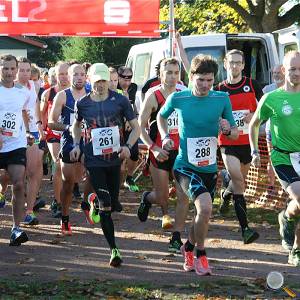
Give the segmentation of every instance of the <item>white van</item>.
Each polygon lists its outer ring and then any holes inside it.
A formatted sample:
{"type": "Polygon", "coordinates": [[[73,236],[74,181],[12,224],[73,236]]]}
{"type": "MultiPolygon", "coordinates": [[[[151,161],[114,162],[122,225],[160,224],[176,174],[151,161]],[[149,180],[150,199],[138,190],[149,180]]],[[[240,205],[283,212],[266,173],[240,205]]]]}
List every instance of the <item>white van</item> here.
{"type": "Polygon", "coordinates": [[[296,25],[292,25],[292,26],[279,30],[275,31],[274,34],[278,34],[278,47],[279,59],[281,63],[286,52],[293,50],[296,50],[300,51],[300,27],[296,25]]]}
{"type": "MultiPolygon", "coordinates": [[[[246,76],[250,76],[255,79],[263,86],[271,83],[271,70],[273,66],[279,63],[277,51],[273,35],[271,34],[247,33],[241,34],[213,34],[181,36],[183,46],[190,61],[195,56],[200,53],[212,55],[219,62],[219,71],[216,80],[218,83],[226,78],[226,72],[223,66],[223,61],[226,51],[232,49],[237,49],[242,50],[245,54],[245,68],[244,72],[246,76]]],[[[126,62],[126,66],[131,67],[133,71],[133,80],[138,86],[140,91],[146,80],[155,76],[155,66],[161,59],[169,56],[169,42],[167,38],[160,40],[136,45],[131,48],[126,62]]],[[[139,92],[136,97],[140,98],[139,92]]]]}

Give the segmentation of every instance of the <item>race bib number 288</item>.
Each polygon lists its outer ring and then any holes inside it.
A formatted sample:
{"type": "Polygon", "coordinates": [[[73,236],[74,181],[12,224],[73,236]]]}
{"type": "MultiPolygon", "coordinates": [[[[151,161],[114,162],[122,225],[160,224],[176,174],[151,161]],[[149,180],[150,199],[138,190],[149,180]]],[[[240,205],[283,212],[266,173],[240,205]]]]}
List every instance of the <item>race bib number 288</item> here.
{"type": "Polygon", "coordinates": [[[211,165],[216,163],[217,140],[217,138],[213,137],[212,137],[201,137],[197,138],[188,138],[187,141],[188,159],[189,163],[190,163],[198,167],[211,165]]]}

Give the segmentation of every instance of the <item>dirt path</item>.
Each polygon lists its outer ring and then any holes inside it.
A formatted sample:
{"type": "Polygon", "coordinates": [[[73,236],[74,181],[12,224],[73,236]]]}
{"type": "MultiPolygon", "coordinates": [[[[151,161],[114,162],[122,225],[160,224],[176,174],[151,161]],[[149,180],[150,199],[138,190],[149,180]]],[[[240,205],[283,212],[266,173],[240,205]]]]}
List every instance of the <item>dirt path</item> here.
{"type": "MultiPolygon", "coordinates": [[[[117,243],[120,248],[124,261],[123,266],[119,269],[113,269],[108,266],[109,254],[108,248],[101,231],[100,226],[92,227],[86,223],[78,202],[73,203],[71,221],[74,235],[70,237],[60,237],[59,220],[51,218],[48,204],[38,215],[41,225],[27,228],[30,241],[20,247],[8,247],[8,238],[10,233],[11,219],[11,205],[7,205],[4,210],[0,210],[0,277],[24,282],[31,281],[49,281],[71,277],[86,279],[113,279],[128,280],[134,282],[150,282],[159,285],[175,285],[188,283],[199,280],[194,273],[185,273],[182,269],[182,257],[178,255],[173,256],[167,252],[169,233],[160,230],[161,220],[154,216],[160,216],[160,211],[157,207],[151,210],[150,219],[144,224],[140,223],[136,216],[137,203],[140,195],[122,191],[121,198],[124,208],[123,212],[114,216],[117,243]]],[[[300,283],[300,268],[291,267],[287,265],[287,254],[281,248],[278,232],[276,226],[255,226],[261,235],[257,243],[245,246],[241,241],[237,223],[233,220],[225,220],[216,216],[211,223],[207,251],[214,274],[212,278],[243,278],[247,279],[264,278],[268,272],[276,270],[281,272],[285,275],[286,283],[300,283]]],[[[46,181],[45,190],[49,196],[53,193],[51,184],[46,181]]],[[[174,214],[174,208],[171,208],[171,214],[174,214]]]]}

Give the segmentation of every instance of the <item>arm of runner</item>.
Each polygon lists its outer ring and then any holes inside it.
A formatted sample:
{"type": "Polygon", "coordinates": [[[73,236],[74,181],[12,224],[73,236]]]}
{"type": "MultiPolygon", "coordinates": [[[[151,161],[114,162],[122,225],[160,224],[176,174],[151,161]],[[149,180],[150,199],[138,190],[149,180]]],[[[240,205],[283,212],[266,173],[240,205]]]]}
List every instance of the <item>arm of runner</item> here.
{"type": "Polygon", "coordinates": [[[144,143],[153,153],[156,159],[160,160],[164,160],[168,159],[168,152],[160,147],[156,145],[154,141],[152,141],[148,133],[147,132],[146,127],[148,126],[148,122],[151,116],[152,111],[155,111],[157,108],[157,102],[154,94],[152,93],[150,94],[145,94],[147,95],[142,105],[141,112],[140,110],[139,122],[141,129],[141,138],[144,143]]]}
{"type": "Polygon", "coordinates": [[[46,90],[42,93],[40,104],[40,111],[41,119],[43,126],[44,130],[47,124],[47,117],[48,103],[48,99],[50,91],[50,89],[46,90]]]}
{"type": "Polygon", "coordinates": [[[41,115],[40,106],[40,102],[37,96],[35,107],[35,116],[37,121],[36,124],[38,129],[39,135],[39,139],[40,141],[45,139],[44,130],[43,132],[43,127],[41,119],[42,119],[41,115]]]}
{"type": "Polygon", "coordinates": [[[220,122],[219,122],[222,133],[229,139],[231,140],[235,140],[238,138],[239,134],[238,129],[234,120],[232,112],[232,108],[230,100],[228,96],[226,96],[227,98],[225,103],[224,110],[222,116],[222,118],[220,118],[220,122]]]}
{"type": "Polygon", "coordinates": [[[2,131],[2,129],[0,129],[0,151],[2,149],[3,145],[2,131]]]}
{"type": "Polygon", "coordinates": [[[176,32],[175,38],[178,46],[179,54],[181,61],[186,72],[187,73],[189,73],[190,68],[190,64],[185,50],[182,44],[181,36],[179,32],[176,32]]]}
{"type": "Polygon", "coordinates": [[[79,149],[81,134],[81,121],[79,121],[76,119],[75,119],[72,125],[71,129],[73,140],[73,146],[74,146],[70,153],[70,160],[73,161],[78,161],[80,154],[80,147],[79,149]]]}
{"type": "Polygon", "coordinates": [[[261,121],[258,117],[258,113],[256,112],[250,122],[249,127],[249,139],[251,150],[252,159],[251,164],[256,167],[260,167],[260,157],[258,147],[258,143],[259,127],[261,123],[261,121]]]}
{"type": "Polygon", "coordinates": [[[157,103],[154,94],[147,94],[147,95],[142,105],[138,121],[140,126],[141,132],[141,136],[140,136],[143,142],[148,148],[154,143],[151,139],[146,129],[148,126],[148,121],[150,120],[151,114],[153,111],[157,109],[157,103]]]}
{"type": "Polygon", "coordinates": [[[49,128],[53,130],[57,130],[62,131],[66,129],[67,125],[64,124],[58,121],[61,114],[62,110],[66,103],[66,95],[64,91],[60,91],[62,92],[58,92],[53,101],[53,104],[49,114],[48,123],[49,128]]]}

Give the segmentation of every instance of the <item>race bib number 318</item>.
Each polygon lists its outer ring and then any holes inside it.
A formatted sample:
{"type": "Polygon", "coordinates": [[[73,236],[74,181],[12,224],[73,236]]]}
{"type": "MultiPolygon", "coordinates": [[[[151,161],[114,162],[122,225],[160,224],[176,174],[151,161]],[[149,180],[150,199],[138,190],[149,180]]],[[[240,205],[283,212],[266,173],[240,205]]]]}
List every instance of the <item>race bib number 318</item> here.
{"type": "Polygon", "coordinates": [[[118,125],[113,127],[107,127],[92,129],[91,133],[93,150],[93,154],[96,155],[101,155],[110,154],[119,150],[120,146],[120,138],[118,125]]]}
{"type": "Polygon", "coordinates": [[[213,165],[211,164],[216,164],[217,139],[216,137],[201,137],[197,138],[187,138],[188,161],[192,164],[199,167],[213,165]]]}

